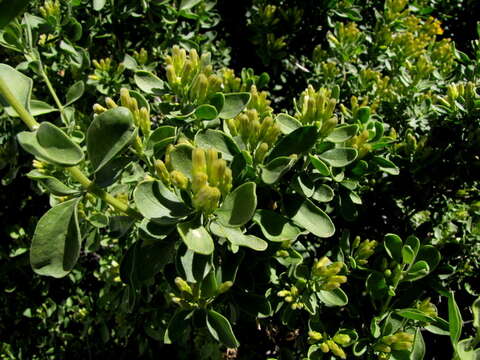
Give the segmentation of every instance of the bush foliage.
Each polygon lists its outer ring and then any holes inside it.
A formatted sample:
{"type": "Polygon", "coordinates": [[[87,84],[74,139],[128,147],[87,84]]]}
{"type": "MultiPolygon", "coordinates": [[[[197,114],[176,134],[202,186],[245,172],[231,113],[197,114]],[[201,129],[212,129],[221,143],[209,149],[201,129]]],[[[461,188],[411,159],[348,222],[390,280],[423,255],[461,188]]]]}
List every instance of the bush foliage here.
{"type": "Polygon", "coordinates": [[[2,235],[0,274],[0,358],[5,359],[94,359],[99,357],[197,359],[447,359],[472,360],[480,357],[480,196],[478,188],[480,130],[480,29],[467,14],[477,6],[474,2],[425,0],[341,1],[252,0],[233,4],[225,1],[83,0],[16,1],[15,6],[0,0],[0,150],[2,235]]]}

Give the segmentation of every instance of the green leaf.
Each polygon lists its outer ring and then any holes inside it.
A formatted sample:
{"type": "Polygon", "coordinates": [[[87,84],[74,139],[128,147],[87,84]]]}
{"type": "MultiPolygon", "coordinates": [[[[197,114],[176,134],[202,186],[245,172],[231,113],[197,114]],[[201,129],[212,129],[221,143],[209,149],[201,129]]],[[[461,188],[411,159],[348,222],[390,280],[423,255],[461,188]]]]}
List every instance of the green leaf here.
{"type": "Polygon", "coordinates": [[[330,174],[330,170],[328,166],[321,160],[317,157],[313,155],[309,154],[309,158],[312,164],[316,170],[318,170],[319,173],[324,176],[329,176],[330,174]]]}
{"type": "Polygon", "coordinates": [[[237,227],[241,226],[248,222],[252,217],[255,211],[257,205],[256,188],[256,184],[252,182],[247,182],[238,187],[232,192],[227,195],[220,208],[215,211],[215,213],[218,217],[219,222],[224,226],[237,227]]]}
{"type": "Polygon", "coordinates": [[[356,135],[356,134],[358,130],[358,125],[352,124],[354,125],[342,125],[335,128],[333,130],[328,136],[325,140],[337,143],[346,141],[356,135]]]}
{"type": "Polygon", "coordinates": [[[319,158],[327,162],[333,167],[344,167],[348,165],[353,162],[356,158],[358,154],[356,149],[350,148],[333,148],[335,149],[328,150],[318,155],[319,158]]]}
{"type": "Polygon", "coordinates": [[[473,322],[473,326],[477,329],[477,333],[479,331],[480,327],[480,297],[473,302],[472,306],[473,322]]]}
{"type": "Polygon", "coordinates": [[[320,290],[318,293],[318,297],[320,301],[321,301],[328,307],[341,306],[345,306],[348,302],[348,297],[342,289],[338,288],[331,291],[320,290]]]}
{"type": "Polygon", "coordinates": [[[240,152],[238,147],[231,137],[230,137],[221,131],[208,129],[203,131],[198,132],[195,136],[195,141],[196,145],[202,148],[207,149],[215,149],[221,153],[223,159],[228,161],[232,161],[234,156],[240,152]]]}
{"type": "Polygon", "coordinates": [[[193,310],[177,309],[170,321],[164,336],[164,341],[167,345],[180,339],[189,325],[191,320],[190,320],[193,314],[193,310]]]}
{"type": "Polygon", "coordinates": [[[51,123],[43,122],[35,132],[22,132],[17,135],[18,140],[23,149],[41,160],[62,166],[74,166],[81,162],[84,158],[83,150],[76,144],[60,129],[51,123]]]}
{"type": "Polygon", "coordinates": [[[315,205],[311,201],[307,199],[304,200],[298,197],[291,197],[286,201],[287,213],[293,222],[307,230],[311,233],[321,238],[327,238],[332,236],[335,232],[335,227],[328,215],[315,205]]]}
{"type": "Polygon", "coordinates": [[[408,264],[412,264],[415,258],[415,254],[413,250],[409,245],[405,244],[402,248],[402,253],[403,263],[408,264]]]}
{"type": "Polygon", "coordinates": [[[215,93],[209,97],[209,103],[215,107],[217,111],[217,114],[220,113],[224,106],[225,100],[223,93],[215,93]]]}
{"type": "Polygon", "coordinates": [[[180,4],[179,10],[187,10],[193,7],[201,2],[203,0],[182,0],[180,4]]]}
{"type": "Polygon", "coordinates": [[[207,255],[211,254],[214,250],[214,244],[212,238],[205,228],[201,225],[195,220],[191,221],[177,224],[177,230],[183,241],[189,249],[196,253],[200,254],[207,255]]]}
{"type": "Polygon", "coordinates": [[[463,322],[461,314],[457,304],[455,300],[454,293],[450,292],[448,299],[448,317],[451,342],[455,348],[460,338],[462,332],[463,322]]]}
{"type": "Polygon", "coordinates": [[[211,232],[217,236],[222,237],[227,239],[234,245],[238,246],[242,246],[250,248],[256,251],[264,251],[268,247],[268,243],[261,239],[255,236],[251,235],[244,234],[239,228],[226,227],[216,222],[212,222],[210,226],[211,232]]]}
{"type": "Polygon", "coordinates": [[[432,271],[436,268],[440,261],[441,257],[440,253],[434,246],[430,245],[425,245],[420,248],[416,257],[416,261],[420,261],[422,260],[426,262],[428,264],[430,271],[432,271]]]}
{"type": "Polygon", "coordinates": [[[132,142],[136,135],[136,132],[133,126],[133,117],[129,109],[122,107],[118,107],[106,111],[95,117],[88,129],[86,139],[88,156],[96,173],[132,142]]]}
{"type": "Polygon", "coordinates": [[[224,316],[213,310],[207,310],[207,314],[206,321],[207,327],[212,336],[218,341],[230,348],[236,348],[240,345],[234,334],[231,326],[228,320],[224,316]]]}
{"type": "Polygon", "coordinates": [[[391,258],[399,263],[403,262],[402,261],[402,249],[403,243],[401,239],[398,235],[394,234],[387,234],[384,238],[384,247],[387,253],[391,258]]]}
{"type": "Polygon", "coordinates": [[[198,106],[195,110],[195,115],[198,119],[203,120],[211,120],[215,119],[218,115],[217,109],[212,105],[206,104],[205,104],[198,106]]]}
{"type": "Polygon", "coordinates": [[[70,105],[76,101],[81,98],[84,92],[85,88],[84,82],[80,80],[72,85],[68,90],[66,96],[66,102],[65,106],[66,106],[70,105]]]}
{"type": "MultiPolygon", "coordinates": [[[[176,265],[176,270],[179,276],[183,277],[187,282],[192,283],[198,283],[203,281],[208,275],[212,271],[212,265],[211,263],[212,259],[212,255],[202,255],[191,250],[183,244],[178,248],[175,261],[176,265]]],[[[222,264],[223,269],[224,264],[222,264]]]]}
{"type": "Polygon", "coordinates": [[[416,261],[403,279],[405,281],[414,281],[424,277],[429,274],[431,270],[427,262],[422,260],[423,261],[416,261]]]}
{"type": "Polygon", "coordinates": [[[367,123],[370,118],[371,112],[370,107],[366,106],[363,106],[359,108],[357,112],[357,116],[361,123],[367,123]]]}
{"type": "Polygon", "coordinates": [[[138,184],[134,191],[133,196],[136,205],[139,211],[145,218],[150,219],[160,224],[168,225],[177,223],[183,220],[191,211],[174,193],[167,189],[161,181],[145,181],[138,184]]]}
{"type": "Polygon", "coordinates": [[[160,126],[151,133],[148,139],[146,146],[146,152],[153,155],[158,158],[162,157],[165,149],[170,144],[174,143],[175,139],[176,132],[176,128],[172,126],[160,126]]]}
{"type": "Polygon", "coordinates": [[[318,134],[317,127],[315,126],[306,126],[297,129],[290,133],[284,137],[279,141],[277,143],[268,157],[268,162],[278,157],[287,156],[294,154],[300,155],[301,154],[309,151],[313,147],[316,142],[318,134]]]}
{"type": "MultiPolygon", "coordinates": [[[[33,80],[16,70],[10,66],[5,64],[0,64],[0,76],[5,82],[11,92],[20,103],[24,106],[26,110],[30,112],[30,108],[31,96],[33,85],[33,80]]],[[[16,112],[9,105],[0,93],[0,103],[9,108],[9,112],[16,112]]],[[[0,23],[2,22],[5,11],[2,11],[0,17],[0,23]]],[[[4,6],[8,1],[3,0],[3,3],[0,3],[0,8],[4,6]]],[[[19,1],[20,3],[24,1],[19,1]]],[[[7,3],[11,4],[10,2],[7,3]]]]}
{"type": "Polygon", "coordinates": [[[30,111],[31,115],[35,117],[38,116],[58,111],[59,110],[45,102],[37,100],[31,100],[30,105],[30,111]]]}
{"type": "Polygon", "coordinates": [[[52,208],[43,215],[37,224],[30,249],[30,262],[34,271],[39,274],[59,278],[63,277],[69,273],[73,268],[77,261],[80,253],[81,241],[81,236],[78,222],[77,207],[80,198],[76,198],[60,204],[52,208]]]}
{"type": "Polygon", "coordinates": [[[399,168],[392,162],[389,160],[383,157],[379,156],[373,156],[373,161],[378,165],[379,169],[391,175],[398,175],[400,172],[399,168]]]}
{"type": "Polygon", "coordinates": [[[43,186],[51,193],[55,195],[60,196],[74,195],[79,193],[79,191],[71,188],[66,185],[56,178],[55,177],[43,174],[36,170],[28,172],[27,176],[31,179],[37,180],[42,183],[43,186]]]}
{"type": "Polygon", "coordinates": [[[260,228],[264,236],[270,241],[277,242],[281,242],[294,240],[300,235],[302,231],[298,227],[291,223],[289,219],[271,210],[266,210],[260,209],[255,212],[253,219],[253,223],[254,222],[261,227],[260,228]]]}
{"type": "Polygon", "coordinates": [[[164,83],[162,80],[152,73],[147,71],[142,70],[136,72],[134,78],[135,83],[139,89],[148,94],[156,94],[160,92],[164,87],[164,83]]]}
{"type": "Polygon", "coordinates": [[[301,127],[302,127],[302,125],[300,121],[299,121],[295,118],[287,114],[278,114],[276,118],[276,122],[278,125],[282,133],[286,135],[301,127]]]}
{"type": "Polygon", "coordinates": [[[312,196],[313,199],[319,202],[330,202],[334,197],[334,192],[331,187],[325,184],[322,184],[316,188],[312,196]]]}
{"type": "Polygon", "coordinates": [[[250,93],[243,92],[241,93],[234,93],[224,94],[224,105],[222,109],[219,114],[220,119],[228,119],[233,118],[241,112],[246,106],[250,100],[251,96],[250,93]]]}
{"type": "Polygon", "coordinates": [[[106,0],[93,0],[93,7],[95,11],[99,11],[102,10],[106,3],[106,0]]]}
{"type": "Polygon", "coordinates": [[[12,21],[15,17],[19,16],[30,1],[28,0],[13,0],[15,1],[8,0],[0,1],[0,29],[2,29],[12,21]]]}
{"type": "Polygon", "coordinates": [[[426,350],[425,343],[420,328],[417,328],[415,334],[414,342],[413,344],[413,348],[410,356],[410,360],[423,360],[425,356],[426,350]]]}
{"type": "Polygon", "coordinates": [[[185,144],[181,144],[175,146],[173,150],[170,153],[171,164],[173,169],[181,172],[191,180],[192,180],[192,153],[193,147],[189,145],[185,144]]]}
{"type": "Polygon", "coordinates": [[[269,162],[265,165],[261,167],[261,178],[264,183],[268,185],[274,184],[276,182],[294,165],[296,159],[289,157],[277,157],[269,162]]]}

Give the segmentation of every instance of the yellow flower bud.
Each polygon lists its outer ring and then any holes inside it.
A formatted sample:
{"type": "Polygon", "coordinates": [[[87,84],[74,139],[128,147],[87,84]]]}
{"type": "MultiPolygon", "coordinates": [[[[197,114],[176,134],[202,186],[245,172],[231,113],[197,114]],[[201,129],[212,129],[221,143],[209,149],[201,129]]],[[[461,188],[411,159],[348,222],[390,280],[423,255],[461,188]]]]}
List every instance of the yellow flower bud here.
{"type": "Polygon", "coordinates": [[[195,148],[192,153],[192,164],[193,174],[203,173],[207,174],[207,165],[206,161],[205,152],[203,149],[199,148],[195,148]]]}
{"type": "Polygon", "coordinates": [[[231,281],[226,281],[221,284],[218,289],[218,293],[221,294],[226,292],[233,286],[233,282],[231,281]]]}
{"type": "Polygon", "coordinates": [[[189,182],[188,178],[182,173],[179,171],[175,170],[170,173],[170,179],[173,185],[179,188],[179,189],[186,190],[188,186],[189,182]]]}
{"type": "Polygon", "coordinates": [[[327,343],[325,342],[324,342],[319,345],[320,350],[324,353],[328,353],[330,350],[330,349],[327,343]]]}
{"type": "Polygon", "coordinates": [[[174,281],[175,283],[175,284],[180,291],[185,292],[191,295],[192,295],[193,292],[191,287],[190,286],[185,280],[180,277],[176,277],[174,281]]]}
{"type": "Polygon", "coordinates": [[[351,338],[349,335],[345,334],[336,334],[333,338],[334,341],[338,344],[343,345],[343,346],[348,344],[351,342],[351,338]]]}
{"type": "Polygon", "coordinates": [[[155,170],[156,168],[157,175],[165,184],[169,184],[170,182],[170,175],[165,164],[162,160],[156,160],[155,163],[155,170]]]}
{"type": "Polygon", "coordinates": [[[322,339],[323,338],[322,334],[316,331],[309,331],[308,334],[309,338],[314,341],[318,341],[322,339]]]}

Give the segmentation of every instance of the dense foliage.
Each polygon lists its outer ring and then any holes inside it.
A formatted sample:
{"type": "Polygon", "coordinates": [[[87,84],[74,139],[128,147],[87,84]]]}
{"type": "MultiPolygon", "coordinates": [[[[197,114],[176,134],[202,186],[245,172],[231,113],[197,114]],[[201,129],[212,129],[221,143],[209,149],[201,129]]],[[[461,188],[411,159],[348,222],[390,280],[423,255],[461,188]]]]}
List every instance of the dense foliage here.
{"type": "Polygon", "coordinates": [[[94,359],[99,357],[197,359],[477,359],[480,355],[480,195],[478,187],[480,130],[480,29],[470,15],[478,5],[473,1],[396,0],[344,1],[255,0],[239,2],[196,0],[169,1],[143,0],[55,0],[0,2],[0,149],[2,242],[0,246],[0,359],[94,359]]]}

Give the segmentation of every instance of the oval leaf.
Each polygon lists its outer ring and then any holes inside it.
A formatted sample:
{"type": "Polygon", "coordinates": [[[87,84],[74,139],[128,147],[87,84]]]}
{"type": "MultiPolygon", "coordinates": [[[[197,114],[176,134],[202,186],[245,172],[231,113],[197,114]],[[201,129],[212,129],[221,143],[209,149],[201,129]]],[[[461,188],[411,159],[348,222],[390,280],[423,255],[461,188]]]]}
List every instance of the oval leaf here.
{"type": "Polygon", "coordinates": [[[252,182],[247,182],[238,187],[232,192],[227,195],[221,206],[215,213],[218,217],[220,223],[225,226],[236,227],[242,226],[251,219],[255,211],[257,205],[256,190],[256,184],[252,182]]]}
{"type": "Polygon", "coordinates": [[[335,232],[335,228],[329,216],[309,200],[307,199],[303,200],[297,197],[287,200],[288,207],[287,210],[290,217],[295,223],[317,236],[323,238],[331,237],[335,232]]]}
{"type": "Polygon", "coordinates": [[[302,127],[302,125],[300,121],[299,121],[295,118],[287,114],[278,114],[276,118],[276,122],[279,126],[280,129],[282,133],[286,135],[301,127],[302,127]]]}
{"type": "Polygon", "coordinates": [[[103,167],[116,156],[126,147],[130,144],[136,135],[133,125],[133,118],[130,110],[124,107],[118,107],[104,112],[94,118],[88,129],[86,138],[88,155],[95,172],[99,171],[103,167]]]}
{"type": "Polygon", "coordinates": [[[247,235],[243,233],[240,229],[236,228],[226,227],[214,221],[210,226],[210,230],[217,236],[226,238],[228,240],[234,245],[247,247],[257,251],[264,251],[268,246],[267,242],[255,236],[251,235],[247,235]]]}
{"type": "Polygon", "coordinates": [[[328,141],[334,142],[336,143],[343,142],[353,137],[357,133],[358,129],[358,125],[352,124],[354,125],[344,125],[336,127],[328,136],[326,139],[328,141]]]}
{"type": "Polygon", "coordinates": [[[285,217],[270,210],[266,210],[259,209],[255,213],[253,220],[257,225],[259,225],[264,236],[269,240],[275,242],[281,242],[285,241],[294,240],[300,235],[302,231],[296,226],[290,222],[288,218],[285,217]]]}
{"type": "Polygon", "coordinates": [[[240,113],[246,106],[250,100],[251,96],[250,93],[244,92],[242,93],[234,93],[224,94],[224,104],[222,109],[219,114],[219,117],[223,119],[229,119],[234,117],[240,113]]]}
{"type": "Polygon", "coordinates": [[[30,262],[34,271],[39,274],[59,278],[63,277],[69,273],[77,262],[80,253],[81,241],[80,231],[78,222],[77,209],[79,197],[60,204],[52,208],[44,214],[37,224],[30,249],[30,262]]]}
{"type": "Polygon", "coordinates": [[[137,185],[134,191],[133,196],[136,205],[139,211],[145,218],[150,219],[158,223],[167,225],[177,223],[187,216],[190,212],[190,210],[174,193],[167,189],[163,183],[159,181],[144,181],[137,185]]]}
{"type": "Polygon", "coordinates": [[[214,250],[214,246],[213,239],[204,227],[199,224],[196,220],[177,224],[177,229],[183,241],[189,249],[196,253],[200,254],[207,255],[211,254],[214,250]]]}
{"type": "Polygon", "coordinates": [[[164,84],[162,80],[155,75],[150,72],[144,70],[135,72],[134,80],[136,85],[144,92],[148,94],[156,94],[164,88],[164,84]]]}
{"type": "Polygon", "coordinates": [[[318,134],[317,127],[315,126],[306,126],[297,129],[287,135],[280,140],[273,149],[267,159],[271,160],[281,156],[288,156],[294,154],[301,154],[310,150],[316,142],[318,134]]]}
{"type": "Polygon", "coordinates": [[[272,160],[265,165],[261,167],[261,178],[264,183],[269,185],[273,184],[279,180],[294,164],[296,160],[294,158],[282,156],[283,157],[278,157],[272,160]]]}
{"type": "Polygon", "coordinates": [[[207,313],[206,323],[209,331],[214,338],[230,348],[236,348],[240,345],[234,334],[231,326],[228,320],[224,316],[213,310],[208,310],[207,313]]]}
{"type": "Polygon", "coordinates": [[[222,154],[222,158],[230,162],[236,154],[240,153],[239,149],[235,142],[229,136],[218,130],[213,130],[209,129],[205,131],[198,132],[195,137],[195,141],[196,145],[205,149],[215,149],[222,154]]]}
{"type": "Polygon", "coordinates": [[[358,153],[356,149],[350,148],[336,148],[326,151],[318,156],[323,160],[330,164],[333,167],[342,167],[346,166],[351,163],[356,159],[358,153]]]}
{"type": "Polygon", "coordinates": [[[51,123],[43,122],[35,132],[20,132],[17,137],[23,149],[44,161],[62,166],[73,166],[79,164],[84,158],[84,154],[80,147],[76,144],[60,129],[51,123]]]}

